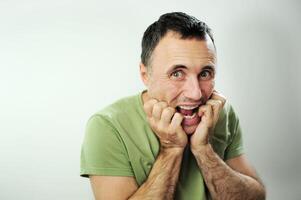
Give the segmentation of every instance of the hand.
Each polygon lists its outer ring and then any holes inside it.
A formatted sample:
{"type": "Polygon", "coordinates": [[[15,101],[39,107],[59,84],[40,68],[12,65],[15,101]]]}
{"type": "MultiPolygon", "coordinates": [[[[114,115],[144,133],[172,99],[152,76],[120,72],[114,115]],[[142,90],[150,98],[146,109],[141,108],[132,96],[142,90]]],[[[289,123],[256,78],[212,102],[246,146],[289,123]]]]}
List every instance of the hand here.
{"type": "Polygon", "coordinates": [[[161,147],[165,150],[167,149],[176,148],[184,149],[188,142],[187,137],[181,125],[183,117],[180,113],[176,112],[175,108],[169,107],[167,103],[163,101],[159,102],[155,99],[152,99],[144,103],[144,109],[147,115],[148,121],[152,129],[155,133],[159,139],[161,147]]]}
{"type": "Polygon", "coordinates": [[[226,98],[222,95],[216,91],[214,90],[212,95],[210,99],[207,101],[205,105],[200,106],[198,113],[201,118],[201,121],[196,129],[195,133],[191,136],[190,140],[191,150],[194,151],[205,146],[210,143],[209,142],[209,138],[210,136],[213,132],[215,126],[218,120],[220,112],[222,109],[226,101],[226,98]]]}

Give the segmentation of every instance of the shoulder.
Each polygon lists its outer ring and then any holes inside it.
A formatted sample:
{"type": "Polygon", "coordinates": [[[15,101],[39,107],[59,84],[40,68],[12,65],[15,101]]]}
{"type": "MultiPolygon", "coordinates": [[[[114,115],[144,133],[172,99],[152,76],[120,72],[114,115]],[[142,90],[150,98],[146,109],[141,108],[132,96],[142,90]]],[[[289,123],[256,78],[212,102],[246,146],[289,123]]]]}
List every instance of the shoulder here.
{"type": "Polygon", "coordinates": [[[100,110],[93,114],[88,120],[86,126],[86,138],[97,141],[104,141],[108,142],[110,138],[113,142],[116,138],[121,141],[120,131],[120,127],[122,127],[128,122],[130,110],[136,109],[135,102],[139,95],[134,95],[136,96],[131,96],[125,97],[116,101],[100,110]]]}
{"type": "Polygon", "coordinates": [[[238,125],[239,119],[233,107],[229,101],[227,101],[224,106],[220,113],[219,118],[215,127],[214,133],[213,137],[217,139],[226,143],[228,143],[231,139],[235,133],[238,125]]]}
{"type": "Polygon", "coordinates": [[[113,119],[121,115],[123,115],[133,110],[137,109],[139,95],[134,95],[130,96],[124,97],[103,108],[92,115],[92,117],[95,116],[103,117],[107,119],[108,120],[113,119]]]}
{"type": "Polygon", "coordinates": [[[130,122],[131,121],[139,119],[144,116],[141,99],[141,95],[140,93],[138,94],[125,97],[124,97],[116,101],[100,110],[95,113],[90,117],[89,121],[93,120],[105,122],[114,127],[114,126],[130,122]]]}
{"type": "Polygon", "coordinates": [[[226,123],[230,125],[232,123],[234,123],[238,121],[239,120],[238,116],[231,103],[232,102],[227,101],[226,102],[223,108],[220,113],[219,119],[219,123],[226,123]]]}
{"type": "Polygon", "coordinates": [[[228,124],[228,126],[231,132],[235,132],[235,130],[237,127],[239,122],[239,118],[238,115],[233,106],[230,102],[226,102],[225,107],[224,107],[227,118],[228,124]]]}
{"type": "Polygon", "coordinates": [[[224,106],[220,113],[220,115],[213,134],[211,139],[211,143],[216,153],[218,153],[220,157],[224,159],[228,159],[233,156],[236,155],[240,154],[242,152],[241,143],[241,136],[240,132],[237,131],[239,126],[239,119],[233,107],[229,101],[227,101],[224,106]],[[230,149],[235,149],[235,152],[234,150],[230,149]]]}

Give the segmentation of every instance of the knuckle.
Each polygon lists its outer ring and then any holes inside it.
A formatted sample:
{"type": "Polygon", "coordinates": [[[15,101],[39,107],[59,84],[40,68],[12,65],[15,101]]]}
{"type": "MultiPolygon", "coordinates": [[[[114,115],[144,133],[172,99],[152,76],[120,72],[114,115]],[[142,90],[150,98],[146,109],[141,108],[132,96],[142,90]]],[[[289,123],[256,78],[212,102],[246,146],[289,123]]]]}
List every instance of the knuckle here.
{"type": "Polygon", "coordinates": [[[171,107],[168,107],[164,109],[164,113],[167,115],[170,115],[174,113],[175,111],[175,109],[171,107]]]}
{"type": "Polygon", "coordinates": [[[150,100],[145,103],[145,105],[151,106],[155,104],[156,102],[157,104],[157,100],[153,99],[150,100]]]}
{"type": "Polygon", "coordinates": [[[175,113],[176,111],[176,109],[172,107],[168,107],[168,109],[171,113],[175,113]]]}
{"type": "Polygon", "coordinates": [[[147,102],[150,104],[154,104],[158,102],[156,99],[152,99],[147,102]]]}
{"type": "Polygon", "coordinates": [[[221,100],[217,99],[219,100],[211,100],[207,101],[207,103],[213,106],[217,106],[217,105],[221,104],[221,100]]]}
{"type": "Polygon", "coordinates": [[[169,112],[167,108],[165,108],[164,110],[163,108],[162,115],[164,115],[164,116],[168,114],[169,112]]]}
{"type": "Polygon", "coordinates": [[[168,106],[167,102],[164,102],[163,100],[162,105],[164,106],[168,106]]]}
{"type": "Polygon", "coordinates": [[[156,102],[156,100],[154,99],[147,101],[143,106],[144,110],[148,113],[146,114],[151,114],[156,102]]]}
{"type": "Polygon", "coordinates": [[[208,107],[215,106],[217,104],[214,102],[209,102],[207,103],[208,107]]]}
{"type": "Polygon", "coordinates": [[[156,103],[153,105],[153,109],[157,109],[161,107],[158,105],[160,104],[156,103]]]}
{"type": "Polygon", "coordinates": [[[174,115],[174,118],[179,119],[185,118],[179,113],[177,111],[174,115]]]}
{"type": "Polygon", "coordinates": [[[156,114],[160,113],[161,111],[161,109],[160,105],[156,104],[155,104],[152,110],[153,115],[156,114]]]}
{"type": "Polygon", "coordinates": [[[223,104],[223,100],[219,99],[217,102],[218,105],[222,105],[223,104]]]}
{"type": "Polygon", "coordinates": [[[168,106],[166,102],[160,102],[158,103],[161,108],[163,109],[167,107],[168,106]]]}

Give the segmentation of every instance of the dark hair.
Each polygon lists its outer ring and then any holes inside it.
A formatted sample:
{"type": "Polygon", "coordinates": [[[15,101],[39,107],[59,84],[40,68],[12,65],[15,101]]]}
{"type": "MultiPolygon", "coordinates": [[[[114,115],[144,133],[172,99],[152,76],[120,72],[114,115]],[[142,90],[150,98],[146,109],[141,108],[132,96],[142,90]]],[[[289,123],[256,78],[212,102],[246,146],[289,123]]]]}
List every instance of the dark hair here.
{"type": "Polygon", "coordinates": [[[214,45],[213,35],[210,28],[203,22],[199,20],[194,17],[181,12],[171,12],[160,16],[160,18],[148,27],[144,33],[142,40],[142,46],[141,61],[145,66],[149,66],[152,53],[156,46],[159,42],[161,38],[163,38],[168,31],[173,31],[180,34],[181,39],[194,38],[204,40],[207,33],[209,35],[214,45]]]}

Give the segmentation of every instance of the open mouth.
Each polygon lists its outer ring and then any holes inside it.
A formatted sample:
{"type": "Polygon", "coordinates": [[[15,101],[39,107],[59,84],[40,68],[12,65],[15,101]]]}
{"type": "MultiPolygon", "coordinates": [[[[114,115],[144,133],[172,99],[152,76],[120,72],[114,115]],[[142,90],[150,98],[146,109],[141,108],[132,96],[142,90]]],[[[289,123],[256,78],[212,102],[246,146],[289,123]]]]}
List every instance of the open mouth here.
{"type": "Polygon", "coordinates": [[[198,113],[199,107],[203,104],[199,104],[192,106],[182,105],[176,106],[176,108],[177,112],[181,114],[184,117],[181,124],[187,134],[190,134],[194,132],[196,127],[200,122],[201,120],[201,115],[200,117],[198,113]]]}
{"type": "Polygon", "coordinates": [[[176,108],[177,112],[181,113],[184,117],[184,119],[192,119],[196,117],[197,115],[198,110],[199,106],[199,105],[195,106],[177,106],[176,108]]]}

